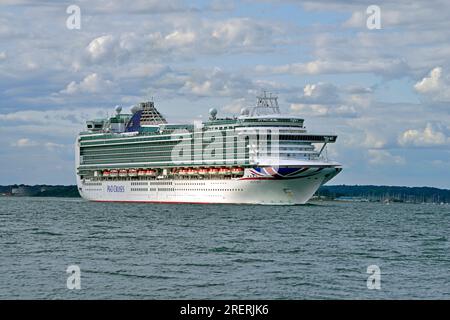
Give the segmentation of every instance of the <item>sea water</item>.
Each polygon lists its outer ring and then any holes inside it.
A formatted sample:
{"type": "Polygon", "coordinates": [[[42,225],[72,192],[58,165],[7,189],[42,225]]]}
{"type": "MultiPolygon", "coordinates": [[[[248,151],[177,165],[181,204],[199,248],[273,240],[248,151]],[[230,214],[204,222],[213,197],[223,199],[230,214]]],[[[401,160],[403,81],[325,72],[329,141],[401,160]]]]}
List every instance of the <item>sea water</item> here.
{"type": "Polygon", "coordinates": [[[214,299],[428,299],[450,299],[450,205],[320,202],[299,206],[183,205],[95,203],[78,199],[1,197],[0,202],[0,299],[214,299]],[[68,289],[67,279],[72,275],[66,272],[69,266],[79,267],[80,289],[68,289]],[[373,266],[379,267],[379,289],[370,286],[373,266]]]}

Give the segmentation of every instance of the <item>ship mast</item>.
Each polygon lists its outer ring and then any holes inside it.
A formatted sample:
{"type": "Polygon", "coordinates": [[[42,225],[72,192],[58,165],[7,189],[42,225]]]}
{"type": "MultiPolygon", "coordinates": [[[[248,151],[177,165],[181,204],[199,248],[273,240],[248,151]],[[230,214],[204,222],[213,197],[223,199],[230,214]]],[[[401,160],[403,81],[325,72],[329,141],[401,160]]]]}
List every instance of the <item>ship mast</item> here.
{"type": "Polygon", "coordinates": [[[280,114],[280,110],[278,104],[278,98],[277,96],[273,96],[270,92],[268,96],[266,91],[263,91],[263,93],[261,96],[257,96],[257,102],[255,107],[251,109],[250,116],[272,115],[270,114],[280,114]]]}

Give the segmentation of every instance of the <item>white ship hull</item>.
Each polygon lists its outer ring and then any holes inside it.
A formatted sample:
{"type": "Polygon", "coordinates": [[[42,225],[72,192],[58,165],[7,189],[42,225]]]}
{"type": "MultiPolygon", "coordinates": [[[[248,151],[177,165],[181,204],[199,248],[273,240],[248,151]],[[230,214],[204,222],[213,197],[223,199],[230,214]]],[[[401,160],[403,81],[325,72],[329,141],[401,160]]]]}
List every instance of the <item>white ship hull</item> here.
{"type": "Polygon", "coordinates": [[[303,176],[294,178],[276,179],[265,177],[247,177],[232,179],[164,179],[142,180],[111,180],[77,181],[80,194],[83,198],[93,201],[116,202],[180,203],[223,204],[254,204],[277,205],[289,205],[304,204],[312,197],[319,187],[338,173],[341,168],[313,168],[307,169],[303,176]]]}

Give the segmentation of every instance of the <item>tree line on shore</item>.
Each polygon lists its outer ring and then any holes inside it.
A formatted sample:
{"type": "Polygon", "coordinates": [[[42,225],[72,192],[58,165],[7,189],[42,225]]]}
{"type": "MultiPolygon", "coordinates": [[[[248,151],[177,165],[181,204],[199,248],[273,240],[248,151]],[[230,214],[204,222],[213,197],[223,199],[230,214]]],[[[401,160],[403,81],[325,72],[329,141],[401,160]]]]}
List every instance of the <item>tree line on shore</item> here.
{"type": "Polygon", "coordinates": [[[334,185],[328,186],[323,186],[317,191],[316,196],[320,198],[331,199],[337,199],[345,197],[350,198],[359,198],[360,200],[375,201],[406,202],[413,203],[450,203],[450,190],[431,187],[417,187],[395,186],[356,185],[334,185]]]}

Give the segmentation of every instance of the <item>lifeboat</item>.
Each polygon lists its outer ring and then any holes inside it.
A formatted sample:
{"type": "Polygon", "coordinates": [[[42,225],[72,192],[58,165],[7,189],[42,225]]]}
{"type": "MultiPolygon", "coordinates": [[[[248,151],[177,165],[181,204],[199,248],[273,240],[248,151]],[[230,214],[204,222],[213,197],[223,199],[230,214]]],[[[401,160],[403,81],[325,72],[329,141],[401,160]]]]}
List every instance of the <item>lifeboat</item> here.
{"type": "Polygon", "coordinates": [[[231,169],[231,173],[234,174],[242,174],[244,173],[244,169],[241,167],[234,167],[231,169]]]}
{"type": "Polygon", "coordinates": [[[110,171],[109,176],[112,177],[117,177],[118,175],[118,170],[113,169],[113,170],[110,171]]]}
{"type": "Polygon", "coordinates": [[[184,175],[188,173],[188,170],[184,168],[183,168],[179,170],[179,173],[182,175],[184,175]]]}
{"type": "Polygon", "coordinates": [[[136,177],[137,175],[137,170],[135,169],[132,169],[128,170],[128,176],[132,177],[136,177]]]}
{"type": "Polygon", "coordinates": [[[137,175],[140,177],[145,176],[146,172],[145,170],[139,170],[137,175]]]}
{"type": "Polygon", "coordinates": [[[197,174],[198,170],[197,172],[197,169],[191,168],[189,168],[187,174],[189,175],[193,175],[197,174]]]}
{"type": "Polygon", "coordinates": [[[219,173],[219,169],[215,168],[210,168],[208,171],[209,174],[213,174],[214,175],[219,173]]]}
{"type": "Polygon", "coordinates": [[[105,177],[109,177],[110,175],[110,171],[106,170],[104,172],[103,170],[102,176],[105,177]]]}
{"type": "Polygon", "coordinates": [[[200,168],[198,171],[199,174],[202,175],[206,175],[208,172],[209,171],[205,168],[200,168]]]}
{"type": "Polygon", "coordinates": [[[221,175],[225,175],[230,174],[230,169],[228,168],[223,168],[219,169],[219,174],[221,175]]]}
{"type": "Polygon", "coordinates": [[[145,171],[145,175],[148,176],[154,176],[156,175],[156,171],[151,169],[149,169],[145,171]]]}
{"type": "Polygon", "coordinates": [[[124,169],[120,169],[122,170],[119,170],[119,177],[126,177],[128,173],[128,171],[124,169]]]}

